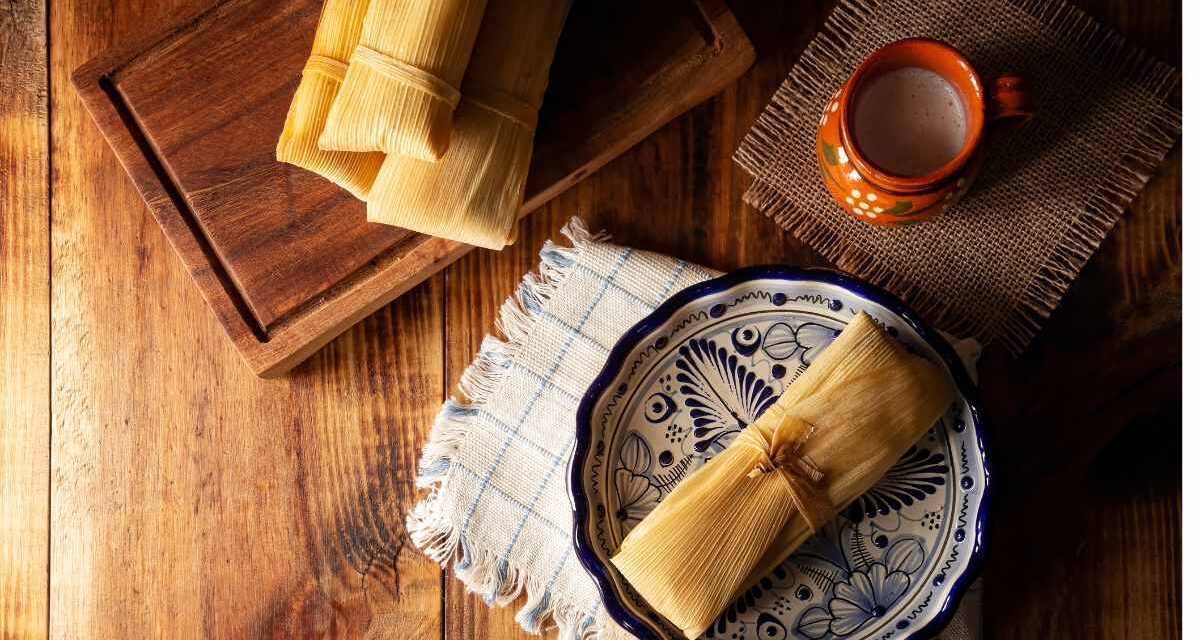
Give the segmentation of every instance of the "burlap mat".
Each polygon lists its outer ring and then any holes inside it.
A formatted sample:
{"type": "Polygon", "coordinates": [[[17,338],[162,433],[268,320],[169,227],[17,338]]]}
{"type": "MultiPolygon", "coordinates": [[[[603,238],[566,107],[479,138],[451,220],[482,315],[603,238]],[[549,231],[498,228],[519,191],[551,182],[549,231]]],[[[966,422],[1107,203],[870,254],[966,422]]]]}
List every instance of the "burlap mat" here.
{"type": "Polygon", "coordinates": [[[806,50],[736,153],[734,160],[756,179],[743,198],[847,271],[898,293],[941,330],[975,336],[985,344],[996,338],[1015,354],[1024,349],[1078,273],[1177,138],[1182,114],[1166,102],[1179,83],[1178,71],[1147,56],[1076,8],[1057,0],[844,0],[806,50]],[[1038,115],[1027,127],[989,149],[983,172],[968,196],[946,215],[930,223],[894,229],[872,227],[840,211],[822,184],[813,148],[821,108],[865,56],[889,42],[912,35],[940,38],[963,50],[985,78],[1002,71],[1021,72],[1032,82],[1038,115]]]}

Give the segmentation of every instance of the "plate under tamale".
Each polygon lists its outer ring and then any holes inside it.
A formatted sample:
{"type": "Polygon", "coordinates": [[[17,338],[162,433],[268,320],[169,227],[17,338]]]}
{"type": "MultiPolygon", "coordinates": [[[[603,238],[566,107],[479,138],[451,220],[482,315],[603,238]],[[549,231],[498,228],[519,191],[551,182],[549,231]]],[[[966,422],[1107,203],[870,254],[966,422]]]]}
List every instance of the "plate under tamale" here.
{"type": "MultiPolygon", "coordinates": [[[[318,176],[275,160],[274,148],[311,43],[321,8],[321,0],[219,0],[182,12],[162,28],[94,58],[76,71],[73,79],[80,96],[234,344],[254,371],[263,376],[283,373],[353,324],[470,250],[470,246],[366,222],[365,205],[318,176]]],[[[535,140],[535,151],[522,215],[533,210],[741,75],[753,61],[753,48],[721,0],[662,0],[658,2],[576,0],[561,38],[535,140]]]]}

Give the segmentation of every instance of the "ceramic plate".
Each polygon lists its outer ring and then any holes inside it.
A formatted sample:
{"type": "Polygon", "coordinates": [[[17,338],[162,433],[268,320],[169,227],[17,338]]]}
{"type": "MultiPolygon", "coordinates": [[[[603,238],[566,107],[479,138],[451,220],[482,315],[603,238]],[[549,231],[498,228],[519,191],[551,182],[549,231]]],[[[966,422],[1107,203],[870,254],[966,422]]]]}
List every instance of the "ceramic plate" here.
{"type": "Polygon", "coordinates": [[[723,449],[744,426],[761,414],[860,310],[866,311],[912,352],[947,366],[960,391],[951,408],[874,488],[850,505],[783,564],[731,604],[704,637],[735,640],[830,639],[887,639],[929,637],[945,624],[977,570],[982,549],[989,482],[975,388],[952,348],[893,295],[833,272],[755,266],[683,290],[633,328],[615,345],[607,364],[582,401],[578,413],[578,440],[568,480],[575,510],[576,546],[583,564],[599,584],[606,609],[622,626],[641,637],[676,637],[678,632],[648,608],[608,562],[626,533],[647,515],[677,483],[723,449]]]}

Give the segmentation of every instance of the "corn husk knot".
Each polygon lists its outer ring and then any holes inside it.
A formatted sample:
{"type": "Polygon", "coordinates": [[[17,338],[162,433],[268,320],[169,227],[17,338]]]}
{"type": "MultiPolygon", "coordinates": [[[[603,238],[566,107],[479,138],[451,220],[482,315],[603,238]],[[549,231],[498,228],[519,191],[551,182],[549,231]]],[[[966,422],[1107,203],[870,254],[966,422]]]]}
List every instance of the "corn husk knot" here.
{"type": "Polygon", "coordinates": [[[360,18],[360,32],[344,55],[349,66],[341,87],[329,108],[318,142],[320,149],[361,152],[383,152],[392,155],[405,155],[426,162],[435,162],[444,154],[451,138],[455,109],[459,103],[461,82],[474,48],[487,0],[370,0],[360,18]]]}
{"type": "Polygon", "coordinates": [[[815,530],[833,518],[836,512],[824,489],[820,485],[825,475],[811,458],[804,453],[804,445],[815,432],[815,427],[801,417],[787,414],[779,404],[769,407],[768,413],[781,414],[767,417],[779,420],[780,424],[771,438],[758,422],[747,427],[733,445],[749,447],[758,451],[762,459],[746,476],[751,479],[774,473],[782,476],[797,513],[815,530]]]}

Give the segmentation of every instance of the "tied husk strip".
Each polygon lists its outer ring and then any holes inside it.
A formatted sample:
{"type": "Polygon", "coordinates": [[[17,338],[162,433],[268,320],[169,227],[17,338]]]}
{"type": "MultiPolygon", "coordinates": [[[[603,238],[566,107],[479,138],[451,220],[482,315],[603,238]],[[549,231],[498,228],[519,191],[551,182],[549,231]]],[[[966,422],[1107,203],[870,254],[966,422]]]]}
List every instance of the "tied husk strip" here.
{"type": "Polygon", "coordinates": [[[779,473],[787,482],[787,488],[798,513],[810,528],[815,529],[832,518],[835,512],[830,502],[818,485],[825,476],[804,454],[803,449],[805,443],[816,429],[802,419],[784,413],[773,437],[769,439],[763,427],[752,424],[747,437],[737,441],[738,446],[752,446],[761,452],[759,465],[747,475],[751,479],[767,473],[779,473]]]}
{"type": "Polygon", "coordinates": [[[368,220],[497,250],[512,242],[515,222],[522,201],[532,153],[537,114],[543,99],[556,44],[570,4],[569,0],[491,0],[485,13],[476,48],[462,84],[464,92],[455,117],[454,132],[448,150],[440,162],[434,164],[399,155],[389,155],[368,198],[368,220]]]}
{"type": "Polygon", "coordinates": [[[342,88],[334,102],[320,140],[320,148],[350,151],[382,151],[391,154],[402,154],[433,162],[442,156],[450,140],[453,116],[459,99],[459,88],[472,52],[487,0],[372,0],[363,20],[361,38],[349,59],[349,67],[342,88]]]}
{"type": "Polygon", "coordinates": [[[872,486],[947,409],[954,390],[943,369],[905,351],[864,313],[859,313],[835,340],[759,419],[745,429],[729,447],[679,484],[624,540],[612,563],[647,602],[691,639],[700,636],[724,609],[753,580],[782,561],[815,531],[809,520],[822,509],[798,510],[786,471],[777,456],[785,455],[792,464],[800,464],[833,507],[841,508],[872,486]]]}
{"type": "Polygon", "coordinates": [[[328,0],[322,10],[310,57],[304,67],[300,83],[294,95],[276,149],[276,159],[317,173],[348,191],[364,201],[383,161],[383,154],[320,150],[318,140],[347,69],[347,61],[356,45],[369,0],[328,0]]]}

